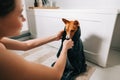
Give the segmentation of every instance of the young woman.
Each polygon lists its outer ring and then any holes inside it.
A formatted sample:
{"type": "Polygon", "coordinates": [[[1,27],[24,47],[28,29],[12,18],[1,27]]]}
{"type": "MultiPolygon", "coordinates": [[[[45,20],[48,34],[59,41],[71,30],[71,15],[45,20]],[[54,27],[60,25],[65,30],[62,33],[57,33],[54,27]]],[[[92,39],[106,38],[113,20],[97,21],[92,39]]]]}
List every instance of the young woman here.
{"type": "Polygon", "coordinates": [[[61,38],[63,31],[61,31],[57,34],[43,39],[35,39],[22,42],[21,41],[13,40],[7,37],[11,36],[15,36],[20,34],[20,31],[22,27],[22,22],[26,21],[22,14],[23,8],[23,6],[21,0],[0,0],[0,80],[60,80],[64,70],[66,62],[67,54],[67,50],[73,46],[73,42],[70,38],[70,40],[65,40],[63,46],[60,57],[58,59],[56,63],[53,67],[49,67],[44,65],[31,62],[26,61],[24,58],[18,55],[17,55],[7,49],[24,50],[28,50],[33,48],[44,44],[49,42],[61,39],[61,38]]]}

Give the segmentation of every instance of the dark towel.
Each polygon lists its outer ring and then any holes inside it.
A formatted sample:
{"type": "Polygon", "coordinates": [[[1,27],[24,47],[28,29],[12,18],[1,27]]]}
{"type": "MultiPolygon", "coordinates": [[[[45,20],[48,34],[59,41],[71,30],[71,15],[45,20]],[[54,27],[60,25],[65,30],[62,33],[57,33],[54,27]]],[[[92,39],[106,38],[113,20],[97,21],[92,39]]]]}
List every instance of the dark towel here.
{"type": "MultiPolygon", "coordinates": [[[[87,67],[85,58],[84,54],[84,50],[82,40],[80,39],[81,33],[80,26],[77,31],[75,33],[72,39],[74,42],[74,46],[70,49],[68,51],[67,61],[65,69],[61,80],[75,80],[76,76],[80,74],[81,73],[85,72],[86,70],[86,65],[87,67]]],[[[57,54],[57,57],[59,57],[63,44],[63,42],[66,38],[66,32],[64,29],[63,37],[62,38],[62,42],[59,50],[57,54]]]]}

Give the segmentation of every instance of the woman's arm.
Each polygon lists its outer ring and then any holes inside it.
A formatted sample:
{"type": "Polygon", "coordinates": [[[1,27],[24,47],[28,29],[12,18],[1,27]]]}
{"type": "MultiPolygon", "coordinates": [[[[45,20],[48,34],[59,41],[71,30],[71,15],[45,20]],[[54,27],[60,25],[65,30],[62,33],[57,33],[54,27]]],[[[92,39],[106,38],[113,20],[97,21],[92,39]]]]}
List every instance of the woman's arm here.
{"type": "Polygon", "coordinates": [[[5,37],[1,39],[1,41],[6,47],[6,48],[10,49],[19,50],[28,50],[34,48],[38,46],[40,46],[47,43],[52,41],[59,40],[62,36],[63,31],[60,31],[58,34],[54,35],[44,38],[38,38],[30,40],[25,41],[21,41],[10,39],[5,37]]]}
{"type": "Polygon", "coordinates": [[[25,60],[21,57],[9,51],[1,49],[3,50],[0,50],[0,71],[1,69],[0,74],[0,80],[60,80],[61,77],[63,73],[65,67],[67,56],[67,50],[73,46],[73,44],[72,40],[68,40],[64,41],[63,47],[60,55],[54,66],[55,67],[49,67],[39,64],[31,62],[29,62],[25,60]]]}

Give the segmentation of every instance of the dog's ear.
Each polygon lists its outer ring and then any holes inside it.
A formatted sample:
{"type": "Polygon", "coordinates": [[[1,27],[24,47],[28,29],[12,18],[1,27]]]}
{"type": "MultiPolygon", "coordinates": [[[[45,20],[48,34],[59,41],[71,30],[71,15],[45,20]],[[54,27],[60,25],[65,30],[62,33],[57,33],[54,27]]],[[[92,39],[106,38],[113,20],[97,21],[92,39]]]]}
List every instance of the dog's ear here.
{"type": "Polygon", "coordinates": [[[74,22],[74,25],[79,26],[79,23],[76,19],[74,22]]]}
{"type": "Polygon", "coordinates": [[[66,24],[70,22],[66,19],[62,18],[62,21],[66,24]]]}

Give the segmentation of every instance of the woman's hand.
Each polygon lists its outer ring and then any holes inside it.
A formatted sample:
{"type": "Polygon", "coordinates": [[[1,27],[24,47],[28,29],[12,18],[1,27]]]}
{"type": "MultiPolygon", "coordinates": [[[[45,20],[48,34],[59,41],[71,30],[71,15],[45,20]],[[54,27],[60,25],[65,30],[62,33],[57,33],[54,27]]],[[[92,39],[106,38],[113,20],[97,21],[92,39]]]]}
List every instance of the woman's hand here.
{"type": "Polygon", "coordinates": [[[74,45],[74,41],[73,43],[72,39],[68,39],[70,40],[64,40],[63,45],[63,49],[66,49],[67,50],[73,47],[74,45]]]}
{"type": "Polygon", "coordinates": [[[56,37],[55,40],[60,40],[62,37],[62,33],[63,35],[64,30],[62,30],[58,32],[55,36],[56,37]]]}

